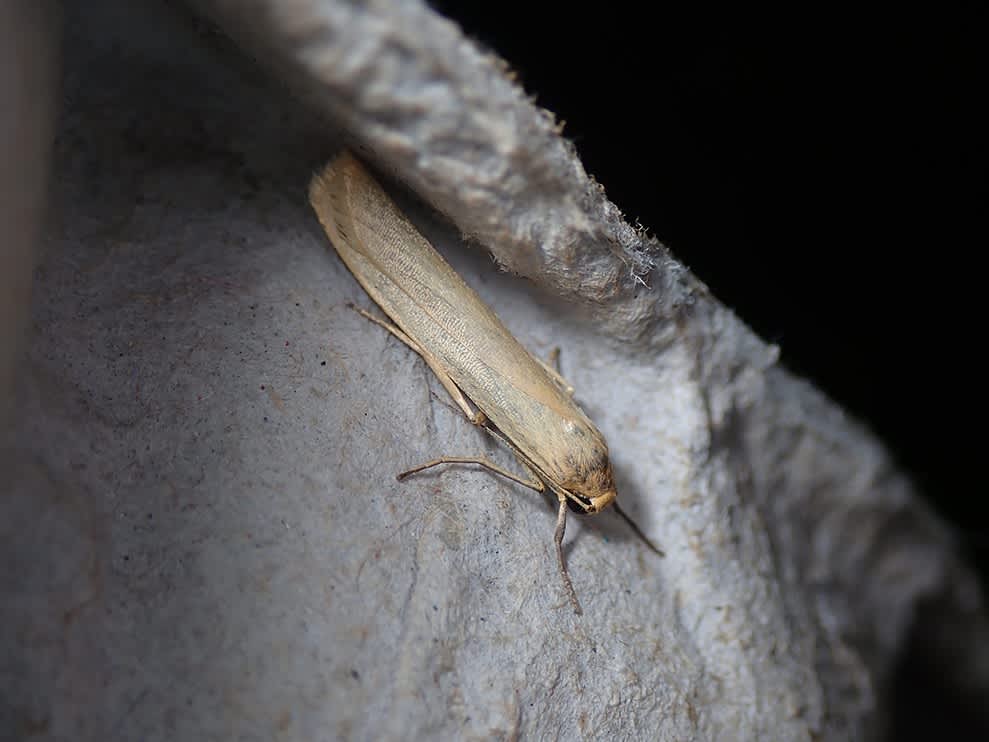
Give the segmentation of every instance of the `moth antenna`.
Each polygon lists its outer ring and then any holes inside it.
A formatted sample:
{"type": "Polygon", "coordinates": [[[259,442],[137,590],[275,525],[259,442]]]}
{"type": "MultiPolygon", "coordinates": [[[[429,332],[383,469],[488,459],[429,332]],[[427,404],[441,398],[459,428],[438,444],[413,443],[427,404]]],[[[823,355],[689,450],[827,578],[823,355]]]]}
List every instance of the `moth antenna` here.
{"type": "Polygon", "coordinates": [[[612,507],[617,513],[629,526],[633,531],[648,547],[652,551],[661,557],[665,557],[665,552],[656,546],[644,533],[631,517],[621,509],[616,501],[612,507]]]}

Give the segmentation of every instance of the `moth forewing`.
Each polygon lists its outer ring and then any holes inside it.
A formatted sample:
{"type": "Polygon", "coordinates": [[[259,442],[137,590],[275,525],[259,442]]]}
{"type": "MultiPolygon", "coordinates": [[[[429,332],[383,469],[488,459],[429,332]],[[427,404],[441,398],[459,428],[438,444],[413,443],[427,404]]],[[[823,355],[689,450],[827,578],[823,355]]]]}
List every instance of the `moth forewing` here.
{"type": "MultiPolygon", "coordinates": [[[[309,200],[335,248],[353,275],[401,332],[394,334],[421,354],[470,418],[471,414],[457,397],[461,393],[481,414],[473,419],[504,440],[540,481],[531,486],[542,490],[542,483],[579,512],[597,513],[617,499],[605,439],[570,397],[561,383],[517,341],[495,314],[431,246],[354,157],[344,152],[311,180],[309,200]]],[[[563,574],[575,608],[579,611],[557,542],[563,574]]],[[[561,508],[556,539],[562,540],[565,509],[561,508]]],[[[492,469],[487,460],[474,460],[492,469]]],[[[429,465],[449,462],[439,459],[429,465]]]]}

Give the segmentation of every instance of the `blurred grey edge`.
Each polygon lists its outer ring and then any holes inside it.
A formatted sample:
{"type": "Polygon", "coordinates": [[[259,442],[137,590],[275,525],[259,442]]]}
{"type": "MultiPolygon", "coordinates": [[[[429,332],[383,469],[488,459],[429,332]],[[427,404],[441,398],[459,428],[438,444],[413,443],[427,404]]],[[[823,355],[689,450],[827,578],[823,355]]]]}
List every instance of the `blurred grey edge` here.
{"type": "Polygon", "coordinates": [[[29,305],[31,277],[45,214],[46,194],[56,101],[59,29],[59,12],[55,2],[48,0],[12,0],[0,3],[0,141],[3,147],[4,164],[0,171],[0,232],[4,237],[0,253],[0,422],[6,425],[15,364],[22,344],[29,305]]]}

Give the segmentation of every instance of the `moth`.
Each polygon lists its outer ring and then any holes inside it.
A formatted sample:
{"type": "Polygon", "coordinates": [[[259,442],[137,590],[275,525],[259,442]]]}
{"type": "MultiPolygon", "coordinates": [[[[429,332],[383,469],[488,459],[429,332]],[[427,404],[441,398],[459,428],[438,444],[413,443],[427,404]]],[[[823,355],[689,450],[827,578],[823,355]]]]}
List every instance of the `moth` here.
{"type": "Polygon", "coordinates": [[[336,251],[362,287],[392,322],[387,322],[359,309],[361,314],[381,326],[422,357],[468,420],[508,445],[531,477],[527,480],[482,457],[443,456],[398,474],[399,479],[441,464],[475,464],[539,492],[556,494],[559,505],[554,543],[565,590],[577,616],[583,613],[565,562],[562,548],[568,508],[579,513],[597,513],[615,504],[617,495],[606,439],[572,399],[572,389],[557,370],[528,352],[492,311],[425,239],[354,156],[344,151],[310,181],[309,200],[336,251]]]}

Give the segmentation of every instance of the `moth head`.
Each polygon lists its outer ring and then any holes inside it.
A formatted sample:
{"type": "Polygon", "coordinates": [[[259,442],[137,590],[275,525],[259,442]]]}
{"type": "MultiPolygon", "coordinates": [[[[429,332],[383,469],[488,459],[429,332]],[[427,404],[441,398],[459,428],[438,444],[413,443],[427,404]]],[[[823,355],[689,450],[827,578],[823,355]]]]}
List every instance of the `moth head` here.
{"type": "Polygon", "coordinates": [[[580,513],[599,513],[615,501],[617,497],[617,492],[614,482],[610,462],[605,461],[604,465],[590,469],[578,486],[571,488],[568,502],[570,509],[580,513]]]}

